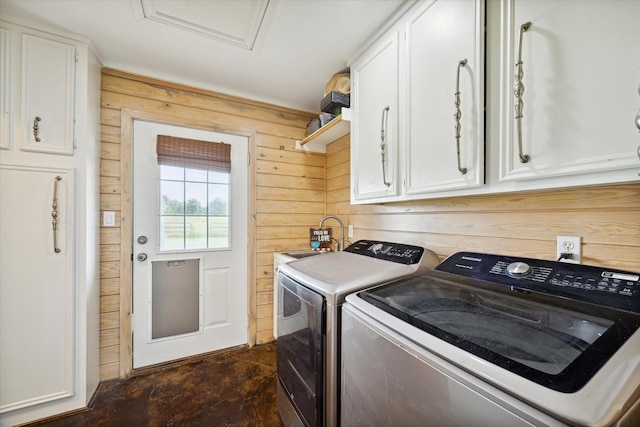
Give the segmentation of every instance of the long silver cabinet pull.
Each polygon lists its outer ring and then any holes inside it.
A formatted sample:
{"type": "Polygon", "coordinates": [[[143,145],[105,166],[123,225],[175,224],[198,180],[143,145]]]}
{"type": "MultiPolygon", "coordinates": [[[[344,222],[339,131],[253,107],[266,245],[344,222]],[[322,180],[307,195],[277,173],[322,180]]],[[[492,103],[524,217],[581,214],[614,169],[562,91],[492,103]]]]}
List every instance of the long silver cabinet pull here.
{"type": "Polygon", "coordinates": [[[385,186],[389,187],[392,183],[387,181],[386,176],[385,159],[386,161],[386,140],[387,134],[388,116],[390,107],[386,106],[382,111],[381,128],[381,145],[380,143],[381,151],[381,156],[383,177],[383,181],[385,186]]]}
{"type": "Polygon", "coordinates": [[[516,82],[514,92],[516,101],[515,104],[515,116],[517,127],[517,134],[519,151],[519,155],[521,163],[526,163],[530,160],[530,156],[523,153],[522,140],[522,125],[521,121],[523,116],[523,103],[522,99],[525,89],[522,79],[524,75],[522,57],[522,47],[523,33],[527,31],[531,26],[531,22],[523,23],[520,28],[519,40],[518,61],[516,64],[515,80],[516,82]]]}
{"type": "Polygon", "coordinates": [[[34,119],[33,126],[33,132],[34,138],[36,142],[41,142],[41,140],[39,130],[39,124],[42,119],[38,116],[37,115],[34,119]]]}
{"type": "Polygon", "coordinates": [[[456,85],[455,99],[454,103],[456,108],[454,113],[455,125],[455,134],[457,155],[457,159],[458,169],[463,175],[467,173],[467,168],[463,168],[461,165],[460,148],[460,136],[461,126],[460,121],[462,114],[460,108],[461,103],[459,86],[460,80],[460,68],[466,66],[467,62],[467,59],[464,59],[458,62],[457,70],[456,85]]]}
{"type": "MultiPolygon", "coordinates": [[[[635,125],[639,131],[640,129],[640,110],[639,110],[636,115],[635,118],[635,125]]],[[[638,93],[640,96],[640,84],[638,87],[638,93]]]]}
{"type": "Polygon", "coordinates": [[[52,218],[53,242],[54,250],[55,253],[60,253],[61,251],[57,244],[57,234],[58,212],[58,201],[57,197],[58,189],[58,182],[62,179],[59,175],[54,178],[54,187],[52,203],[52,210],[51,214],[52,218]]]}
{"type": "MultiPolygon", "coordinates": [[[[635,124],[639,131],[640,129],[640,110],[639,110],[635,117],[635,124]]],[[[637,154],[640,161],[640,144],[637,148],[637,154]]],[[[640,96],[640,84],[638,87],[638,93],[640,96]]],[[[638,174],[640,177],[640,172],[638,174]]]]}

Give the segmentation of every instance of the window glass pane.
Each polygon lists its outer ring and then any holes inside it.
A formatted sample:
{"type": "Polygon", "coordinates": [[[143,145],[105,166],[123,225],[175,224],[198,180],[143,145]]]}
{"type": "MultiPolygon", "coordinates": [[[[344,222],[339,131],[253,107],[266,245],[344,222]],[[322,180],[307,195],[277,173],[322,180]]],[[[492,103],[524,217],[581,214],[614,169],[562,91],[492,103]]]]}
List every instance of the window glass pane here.
{"type": "Polygon", "coordinates": [[[229,186],[225,184],[209,184],[208,188],[209,194],[209,206],[208,204],[209,211],[209,215],[228,215],[229,211],[228,209],[229,201],[229,186]]]}
{"type": "Polygon", "coordinates": [[[208,182],[213,183],[229,183],[229,179],[230,175],[228,172],[221,172],[209,171],[208,174],[208,182]]]}
{"type": "Polygon", "coordinates": [[[161,205],[161,215],[180,215],[184,214],[184,186],[183,182],[171,181],[160,181],[161,205]]]}
{"type": "Polygon", "coordinates": [[[197,183],[187,182],[185,185],[186,199],[185,212],[186,215],[207,215],[207,184],[203,183],[197,183]]]}
{"type": "Polygon", "coordinates": [[[217,172],[169,166],[160,166],[160,250],[189,250],[230,248],[230,219],[229,215],[230,195],[230,174],[226,172],[217,172]]]}
{"type": "Polygon", "coordinates": [[[160,166],[160,179],[184,181],[184,168],[180,167],[166,166],[162,165],[164,166],[160,166]]]}
{"type": "Polygon", "coordinates": [[[193,169],[186,168],[188,169],[185,169],[185,181],[203,182],[207,182],[207,171],[205,170],[193,169]]]}
{"type": "Polygon", "coordinates": [[[208,248],[226,248],[230,247],[229,234],[229,216],[222,216],[218,217],[208,217],[209,223],[209,243],[208,248]]]}
{"type": "Polygon", "coordinates": [[[200,249],[207,248],[207,216],[190,216],[185,218],[186,224],[186,249],[200,249]]]}
{"type": "Polygon", "coordinates": [[[160,248],[163,250],[177,250],[184,249],[184,216],[160,216],[160,248]]]}

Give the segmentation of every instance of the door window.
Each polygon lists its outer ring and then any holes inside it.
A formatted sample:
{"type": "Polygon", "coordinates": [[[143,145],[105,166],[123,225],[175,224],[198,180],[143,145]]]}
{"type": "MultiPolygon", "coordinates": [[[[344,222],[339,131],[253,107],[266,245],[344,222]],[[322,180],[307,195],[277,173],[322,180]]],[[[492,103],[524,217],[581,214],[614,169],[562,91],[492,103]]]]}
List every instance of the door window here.
{"type": "Polygon", "coordinates": [[[160,233],[159,246],[161,251],[216,249],[228,249],[230,245],[230,218],[229,211],[231,160],[230,144],[189,139],[158,134],[156,150],[158,156],[160,197],[159,201],[160,233]]]}
{"type": "Polygon", "coordinates": [[[171,166],[160,166],[159,182],[160,192],[160,239],[159,243],[161,251],[189,250],[194,249],[226,249],[230,247],[230,218],[229,214],[230,196],[230,181],[228,172],[218,172],[171,166]]]}

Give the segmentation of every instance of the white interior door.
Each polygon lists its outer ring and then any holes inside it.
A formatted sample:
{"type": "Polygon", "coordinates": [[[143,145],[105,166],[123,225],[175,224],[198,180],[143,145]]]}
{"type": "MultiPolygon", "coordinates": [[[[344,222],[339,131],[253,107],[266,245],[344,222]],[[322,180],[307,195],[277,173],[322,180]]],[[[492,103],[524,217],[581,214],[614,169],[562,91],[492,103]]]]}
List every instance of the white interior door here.
{"type": "Polygon", "coordinates": [[[133,366],[137,368],[202,353],[247,343],[247,266],[248,229],[247,218],[248,186],[248,138],[239,136],[135,120],[133,146],[133,366]],[[156,143],[158,134],[211,142],[223,142],[231,145],[231,173],[214,172],[169,166],[157,166],[156,143]]]}

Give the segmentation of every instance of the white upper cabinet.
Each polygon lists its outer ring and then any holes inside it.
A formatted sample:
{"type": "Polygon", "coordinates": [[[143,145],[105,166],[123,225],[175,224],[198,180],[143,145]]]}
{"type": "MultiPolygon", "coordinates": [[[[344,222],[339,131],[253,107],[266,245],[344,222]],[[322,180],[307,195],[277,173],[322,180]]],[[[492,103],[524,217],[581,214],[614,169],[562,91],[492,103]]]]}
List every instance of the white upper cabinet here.
{"type": "Polygon", "coordinates": [[[484,1],[468,1],[430,0],[418,2],[391,27],[383,36],[351,65],[352,99],[351,155],[352,203],[372,203],[436,197],[444,192],[454,192],[484,185],[484,1]]]}
{"type": "Polygon", "coordinates": [[[501,3],[500,18],[500,109],[489,110],[488,114],[500,114],[499,143],[499,182],[555,178],[542,185],[531,183],[532,187],[565,186],[635,180],[640,166],[636,152],[640,139],[633,120],[639,106],[638,87],[640,80],[640,1],[631,1],[506,0],[501,3]],[[521,87],[517,89],[518,79],[521,87]]]}
{"type": "Polygon", "coordinates": [[[351,131],[351,202],[355,204],[369,201],[373,199],[389,201],[394,199],[399,194],[398,175],[399,130],[399,70],[399,32],[395,30],[388,33],[351,65],[352,126],[351,131]]]}
{"type": "Polygon", "coordinates": [[[2,129],[0,148],[51,154],[74,155],[74,145],[77,47],[75,41],[2,21],[0,30],[2,38],[1,73],[2,95],[0,101],[3,110],[2,129]]]}
{"type": "Polygon", "coordinates": [[[640,63],[640,1],[519,0],[463,1],[426,0],[418,2],[390,26],[388,31],[352,64],[352,178],[352,203],[370,203],[581,186],[639,181],[640,136],[636,124],[639,107],[640,63]],[[388,119],[382,112],[390,105],[388,119]]]}
{"type": "Polygon", "coordinates": [[[72,44],[44,38],[29,34],[22,34],[22,128],[22,150],[58,154],[72,155],[74,147],[74,122],[75,46],[72,44]]]}
{"type": "Polygon", "coordinates": [[[406,139],[405,173],[407,198],[421,198],[427,193],[480,186],[484,181],[484,6],[480,1],[440,1],[428,1],[408,16],[405,26],[407,59],[405,68],[406,86],[403,108],[406,118],[406,139]]]}

